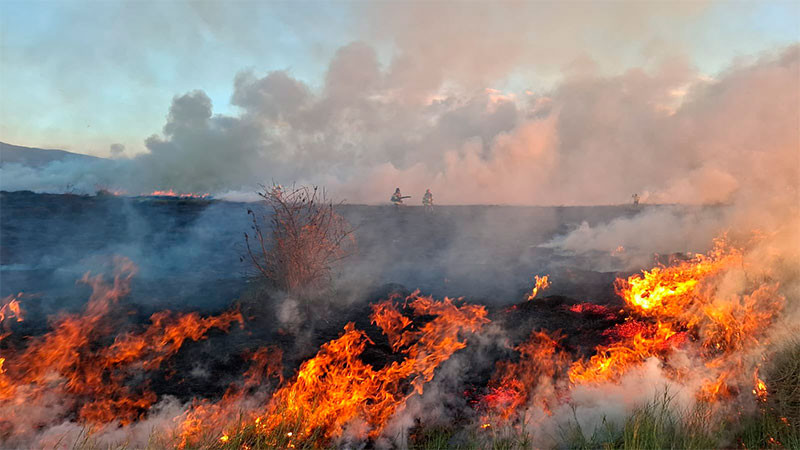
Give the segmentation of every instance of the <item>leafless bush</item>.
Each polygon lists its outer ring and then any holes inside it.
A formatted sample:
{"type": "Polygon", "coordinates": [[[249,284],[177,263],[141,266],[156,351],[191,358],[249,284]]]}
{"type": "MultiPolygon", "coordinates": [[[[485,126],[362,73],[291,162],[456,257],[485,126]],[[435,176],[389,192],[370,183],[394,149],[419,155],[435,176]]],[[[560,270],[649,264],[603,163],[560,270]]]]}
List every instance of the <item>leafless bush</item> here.
{"type": "Polygon", "coordinates": [[[276,184],[259,192],[271,214],[269,220],[270,228],[265,230],[262,224],[268,217],[259,217],[253,210],[248,210],[253,222],[253,236],[245,235],[248,253],[256,269],[279,288],[295,296],[303,296],[317,291],[329,283],[334,263],[350,255],[356,249],[352,226],[335,211],[334,204],[327,199],[325,193],[316,187],[300,186],[285,190],[276,184]]]}

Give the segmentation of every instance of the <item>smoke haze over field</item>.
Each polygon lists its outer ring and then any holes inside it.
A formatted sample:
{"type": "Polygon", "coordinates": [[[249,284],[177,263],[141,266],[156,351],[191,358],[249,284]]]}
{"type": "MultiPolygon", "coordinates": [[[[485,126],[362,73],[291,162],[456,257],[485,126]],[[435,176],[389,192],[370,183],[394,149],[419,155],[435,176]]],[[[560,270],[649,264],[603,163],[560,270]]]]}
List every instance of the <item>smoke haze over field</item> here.
{"type": "MultiPolygon", "coordinates": [[[[147,153],[125,153],[130,146],[113,140],[106,147],[115,160],[93,163],[55,163],[37,170],[8,164],[2,166],[2,189],[60,192],[69,187],[91,193],[99,186],[135,194],[170,189],[181,192],[206,192],[231,199],[251,198],[259,182],[324,184],[335,197],[357,203],[383,203],[398,185],[417,203],[425,188],[431,188],[438,204],[613,204],[625,202],[637,191],[647,202],[705,204],[780,197],[780,202],[796,201],[800,142],[800,47],[791,43],[746,56],[729,49],[711,52],[712,44],[704,41],[694,49],[694,24],[721,19],[714,3],[589,5],[538,4],[472,4],[470,9],[435,3],[412,8],[386,4],[344,9],[355,24],[344,42],[323,53],[296,53],[288,60],[315,61],[318,83],[305,68],[294,70],[278,64],[260,70],[237,66],[228,105],[215,89],[174,90],[171,105],[148,105],[148,122],[166,110],[166,122],[144,141],[147,153]],[[708,73],[708,54],[729,55],[708,73]]],[[[203,4],[166,13],[198,16],[215,37],[230,37],[229,25],[248,21],[234,10],[203,4]]],[[[301,28],[325,30],[324,20],[310,13],[301,28]]],[[[135,28],[149,13],[127,20],[135,28]]],[[[236,27],[237,31],[257,41],[253,31],[236,27]]],[[[296,26],[294,14],[282,19],[296,26]]],[[[742,7],[741,17],[754,13],[742,7]]],[[[230,40],[236,49],[243,41],[230,40]]]]}
{"type": "Polygon", "coordinates": [[[247,71],[237,75],[232,103],[242,108],[239,116],[215,115],[210,99],[201,89],[174,97],[163,132],[145,140],[150,153],[93,164],[54,163],[40,170],[10,165],[3,166],[3,189],[63,190],[68,183],[91,192],[96,184],[139,194],[165,188],[183,192],[252,192],[258,183],[268,180],[321,184],[349,202],[381,203],[396,185],[415,195],[430,186],[440,203],[583,204],[624,203],[632,192],[642,192],[647,202],[699,204],[782,197],[797,200],[800,85],[800,48],[795,46],[729,67],[717,80],[698,79],[698,73],[673,60],[654,70],[632,70],[611,77],[586,72],[568,76],[551,92],[518,98],[489,88],[464,92],[450,91],[444,83],[408,94],[409,87],[380,65],[374,48],[360,42],[341,47],[330,63],[324,86],[319,92],[282,70],[260,76],[247,71]]]}
{"type": "MultiPolygon", "coordinates": [[[[560,253],[602,255],[585,260],[585,268],[617,270],[650,264],[653,252],[706,251],[713,237],[726,230],[776,229],[797,223],[800,194],[800,48],[797,34],[756,51],[721,26],[718,38],[698,37],[697,25],[713,25],[724,17],[752,17],[750,8],[732,6],[722,15],[715,3],[636,3],[591,5],[537,3],[533,4],[471,4],[469,9],[438,3],[409,8],[383,4],[346,10],[352,26],[333,47],[293,52],[285,61],[315,62],[314,68],[269,62],[254,68],[215,57],[237,73],[224,82],[233,88],[228,98],[198,82],[195,90],[169,92],[173,100],[157,107],[167,117],[144,139],[146,154],[121,138],[106,145],[113,158],[92,162],[63,160],[35,168],[6,163],[0,167],[0,189],[91,193],[100,188],[136,195],[161,190],[212,194],[228,200],[255,200],[259,183],[312,184],[324,186],[332,198],[350,203],[384,204],[396,186],[417,205],[425,188],[431,188],[436,204],[594,205],[627,203],[635,192],[647,203],[727,205],[719,208],[654,208],[601,223],[571,225],[544,245],[560,253]],[[613,267],[604,260],[615,254],[613,267]]],[[[141,33],[146,43],[180,46],[174,61],[194,60],[185,43],[160,42],[183,29],[189,42],[201,42],[193,23],[237,49],[262,43],[243,10],[205,4],[175,5],[163,14],[196,18],[161,34],[141,33]]],[[[493,220],[494,212],[453,229],[448,235],[464,238],[439,256],[441,261],[486,258],[471,247],[475,236],[509,234],[509,224],[493,220]]],[[[301,20],[294,11],[277,15],[303,40],[336,27],[309,9],[301,20]]],[[[142,11],[124,22],[134,29],[161,23],[142,11]]],[[[376,267],[393,266],[385,255],[372,255],[360,275],[376,267]]],[[[510,237],[497,247],[512,248],[517,244],[510,237]]],[[[111,52],[101,44],[97,54],[111,52]]]]}

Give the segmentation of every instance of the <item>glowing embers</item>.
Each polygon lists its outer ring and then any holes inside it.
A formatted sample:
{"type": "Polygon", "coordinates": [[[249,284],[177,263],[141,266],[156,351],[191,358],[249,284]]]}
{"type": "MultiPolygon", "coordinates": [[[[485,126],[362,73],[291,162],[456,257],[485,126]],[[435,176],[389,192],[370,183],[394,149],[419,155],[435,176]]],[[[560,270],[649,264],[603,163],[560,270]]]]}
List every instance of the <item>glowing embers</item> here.
{"type": "Polygon", "coordinates": [[[451,298],[438,301],[415,293],[405,299],[403,311],[407,310],[422,323],[418,325],[400,311],[392,298],[373,306],[371,320],[384,331],[392,349],[401,359],[391,362],[378,369],[360,359],[361,354],[372,341],[352,323],[346,325],[342,336],[323,345],[315,357],[302,364],[295,379],[275,392],[264,415],[256,419],[258,433],[267,436],[274,436],[284,443],[287,429],[292,433],[289,443],[305,441],[313,437],[329,438],[340,436],[346,427],[356,422],[362,424],[362,437],[377,436],[394,413],[404,407],[406,399],[415,393],[422,393],[424,384],[433,378],[435,369],[456,351],[465,347],[466,343],[458,338],[462,333],[478,331],[487,321],[485,307],[472,305],[457,306],[451,298]]]}
{"type": "Polygon", "coordinates": [[[535,405],[542,408],[548,415],[558,398],[556,394],[557,381],[563,376],[571,360],[570,355],[561,348],[560,342],[564,337],[556,333],[552,336],[541,330],[531,333],[528,340],[515,348],[519,355],[518,361],[501,361],[496,364],[496,368],[487,388],[487,393],[480,398],[477,407],[485,413],[481,421],[485,424],[500,423],[510,420],[520,407],[535,405]]]}
{"type": "Polygon", "coordinates": [[[207,331],[212,328],[227,330],[233,322],[242,322],[242,317],[236,310],[216,316],[204,318],[195,313],[183,314],[161,312],[151,315],[151,324],[142,329],[134,327],[122,334],[116,334],[123,324],[113,312],[120,298],[128,294],[131,280],[136,271],[135,266],[127,259],[118,258],[115,262],[114,281],[106,284],[102,276],[91,277],[87,274],[81,281],[93,287],[91,297],[81,313],[60,315],[52,319],[50,331],[43,335],[26,338],[24,346],[4,349],[4,359],[0,380],[0,413],[14,428],[13,433],[22,435],[33,430],[18,429],[25,423],[30,425],[30,421],[15,421],[22,407],[38,405],[44,408],[57,399],[58,408],[49,408],[49,414],[78,417],[82,422],[99,423],[118,422],[124,424],[137,420],[156,400],[156,396],[149,388],[147,378],[142,376],[143,372],[156,369],[179,350],[185,341],[202,339],[207,331]]]}
{"type": "Polygon", "coordinates": [[[165,197],[188,198],[203,199],[207,198],[211,195],[207,193],[197,194],[199,193],[178,193],[170,189],[168,190],[157,190],[145,195],[148,196],[165,197]]]}
{"type": "Polygon", "coordinates": [[[616,313],[605,306],[588,302],[583,302],[567,306],[567,305],[561,306],[565,309],[569,310],[570,312],[587,316],[597,317],[601,317],[606,320],[616,320],[618,317],[616,313]]]}
{"type": "Polygon", "coordinates": [[[685,340],[685,334],[676,332],[668,324],[658,323],[652,326],[642,325],[639,331],[630,336],[619,334],[619,339],[608,345],[598,346],[595,354],[587,361],[581,360],[574,362],[569,371],[569,378],[573,383],[610,381],[618,379],[632,367],[641,363],[651,356],[657,356],[664,353],[685,340]]]}

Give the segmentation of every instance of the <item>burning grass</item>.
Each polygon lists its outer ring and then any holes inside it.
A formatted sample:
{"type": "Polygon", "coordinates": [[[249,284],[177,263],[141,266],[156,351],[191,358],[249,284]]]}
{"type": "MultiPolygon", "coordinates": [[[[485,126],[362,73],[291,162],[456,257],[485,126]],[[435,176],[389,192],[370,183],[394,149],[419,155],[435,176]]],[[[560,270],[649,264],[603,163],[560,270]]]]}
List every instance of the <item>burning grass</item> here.
{"type": "MultiPolygon", "coordinates": [[[[785,300],[778,290],[779,285],[764,274],[756,273],[755,281],[748,277],[748,270],[741,250],[731,246],[722,238],[717,240],[711,252],[667,267],[659,267],[617,281],[617,291],[636,320],[649,320],[652,324],[631,335],[623,336],[610,345],[599,347],[597,354],[587,361],[577,361],[570,370],[570,380],[575,383],[617,379],[632,366],[650,357],[659,357],[666,361],[674,350],[682,348],[703,362],[708,377],[697,396],[714,400],[719,396],[733,395],[746,390],[747,382],[754,380],[755,390],[760,390],[757,372],[758,366],[750,364],[747,353],[759,351],[769,328],[783,307],[785,300]],[[751,365],[750,377],[742,371],[745,365],[751,365]]],[[[673,375],[679,379],[685,375],[676,370],[673,375]]]]}
{"type": "Polygon", "coordinates": [[[131,280],[137,269],[128,259],[117,259],[112,283],[106,283],[101,274],[93,277],[86,274],[81,281],[91,286],[93,292],[82,313],[60,315],[52,320],[50,331],[43,335],[28,338],[21,346],[11,344],[2,347],[3,363],[0,378],[0,413],[6,434],[26,438],[37,429],[49,423],[75,416],[83,423],[92,424],[118,423],[122,425],[130,424],[142,418],[157,399],[140,374],[159,369],[163,362],[175,354],[187,340],[200,340],[212,328],[226,330],[235,322],[242,323],[242,316],[236,310],[205,318],[195,313],[177,314],[166,311],[153,314],[150,319],[151,323],[142,330],[134,329],[120,332],[112,314],[120,299],[129,293],[131,280]],[[40,409],[42,418],[26,417],[32,408],[40,409]],[[49,408],[56,401],[57,407],[49,408]]]}
{"type": "Polygon", "coordinates": [[[800,341],[795,339],[783,345],[781,349],[775,353],[770,363],[766,365],[764,375],[764,393],[763,400],[759,405],[757,413],[745,418],[737,435],[737,443],[744,448],[800,448],[800,341]]]}
{"type": "Polygon", "coordinates": [[[308,442],[327,444],[347,432],[359,439],[373,438],[379,435],[390,417],[403,407],[409,396],[423,393],[424,385],[433,378],[435,369],[452,354],[467,345],[458,336],[464,332],[477,332],[486,321],[486,311],[483,307],[471,305],[458,306],[449,298],[439,302],[415,293],[405,299],[404,308],[414,316],[432,316],[431,320],[418,327],[404,315],[392,299],[374,305],[371,319],[388,338],[393,352],[403,358],[377,369],[359,359],[366,346],[373,343],[364,332],[356,329],[353,323],[348,323],[340,337],[323,345],[317,355],[301,365],[295,378],[272,395],[265,412],[252,419],[252,425],[238,433],[256,434],[255,442],[265,442],[270,446],[301,446],[308,442]],[[351,427],[354,422],[362,424],[357,428],[351,427]]]}
{"type": "MultiPolygon", "coordinates": [[[[436,300],[416,292],[404,298],[394,296],[372,305],[368,328],[349,321],[335,338],[325,343],[288,378],[283,379],[282,350],[276,346],[254,348],[249,352],[250,368],[218,398],[197,398],[183,405],[175,420],[175,436],[161,440],[181,448],[321,448],[353,442],[374,444],[398,439],[391,425],[408,414],[419,424],[401,444],[416,448],[523,448],[562,445],[577,448],[705,448],[732,444],[748,448],[796,445],[800,418],[800,354],[796,343],[783,349],[767,362],[772,328],[787,302],[772,275],[747,259],[747,248],[734,246],[724,238],[716,241],[712,251],[616,280],[616,290],[625,307],[621,310],[585,302],[553,306],[561,314],[577,322],[606,324],[594,334],[603,342],[595,346],[576,344],[569,334],[581,331],[535,328],[526,332],[528,338],[504,350],[511,356],[491,359],[490,376],[469,378],[472,401],[463,401],[452,426],[418,421],[426,412],[408,407],[412,397],[419,406],[440,403],[444,388],[427,389],[455,354],[479,347],[491,318],[507,324],[548,299],[531,301],[551,280],[537,277],[535,291],[516,308],[506,308],[491,314],[485,307],[450,299],[436,300]],[[655,377],[682,393],[679,399],[670,391],[651,401],[626,406],[627,416],[588,420],[585,411],[593,393],[622,392],[655,377]]],[[[119,299],[128,294],[135,267],[127,260],[119,260],[112,282],[87,275],[81,280],[94,288],[83,313],[56,316],[49,332],[23,340],[10,338],[24,316],[24,305],[15,296],[4,299],[0,310],[0,409],[5,419],[0,425],[0,442],[14,446],[53,421],[72,420],[87,426],[115,424],[123,428],[148,420],[160,399],[149,387],[148,373],[161,369],[187,341],[202,340],[211,329],[226,330],[245,319],[236,310],[205,318],[195,313],[155,312],[146,326],[122,326],[114,312],[119,299]],[[56,398],[60,407],[32,423],[21,416],[32,405],[43,409],[56,398]]],[[[460,367],[466,372],[479,370],[470,363],[460,367]]]]}

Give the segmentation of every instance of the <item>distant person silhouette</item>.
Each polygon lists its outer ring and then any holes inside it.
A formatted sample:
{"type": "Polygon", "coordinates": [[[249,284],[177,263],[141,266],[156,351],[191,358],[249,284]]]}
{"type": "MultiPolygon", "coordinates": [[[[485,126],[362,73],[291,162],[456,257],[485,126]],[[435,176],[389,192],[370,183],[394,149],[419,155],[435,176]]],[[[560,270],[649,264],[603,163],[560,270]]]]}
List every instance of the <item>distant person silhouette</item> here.
{"type": "Polygon", "coordinates": [[[426,210],[432,210],[433,206],[433,196],[430,190],[428,188],[422,198],[422,203],[426,210]]]}

